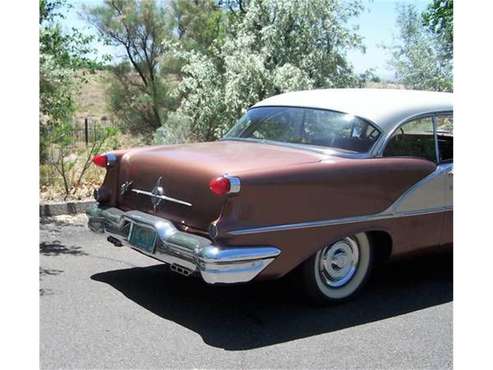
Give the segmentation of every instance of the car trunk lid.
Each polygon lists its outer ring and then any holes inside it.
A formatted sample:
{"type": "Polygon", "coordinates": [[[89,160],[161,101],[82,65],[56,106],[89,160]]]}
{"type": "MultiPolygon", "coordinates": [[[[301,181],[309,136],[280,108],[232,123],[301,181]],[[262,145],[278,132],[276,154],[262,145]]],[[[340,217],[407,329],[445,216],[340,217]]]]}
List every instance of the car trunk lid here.
{"type": "Polygon", "coordinates": [[[211,222],[219,217],[228,196],[218,196],[209,191],[209,182],[214,178],[227,174],[234,175],[242,172],[273,167],[288,166],[321,160],[322,155],[312,152],[275,145],[234,141],[221,141],[206,143],[149,147],[129,150],[121,159],[119,173],[119,186],[121,190],[118,199],[119,207],[125,210],[138,210],[156,215],[170,220],[179,225],[205,231],[211,222]],[[166,199],[158,199],[152,195],[162,194],[166,199]]]}

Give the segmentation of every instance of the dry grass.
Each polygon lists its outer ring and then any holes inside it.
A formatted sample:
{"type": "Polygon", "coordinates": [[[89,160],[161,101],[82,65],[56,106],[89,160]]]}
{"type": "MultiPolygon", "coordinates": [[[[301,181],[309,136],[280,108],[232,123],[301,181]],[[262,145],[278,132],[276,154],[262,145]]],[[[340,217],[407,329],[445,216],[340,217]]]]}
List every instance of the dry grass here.
{"type": "MultiPolygon", "coordinates": [[[[79,185],[73,187],[67,197],[65,193],[62,176],[49,164],[40,164],[40,177],[41,181],[40,188],[40,199],[42,203],[54,202],[68,200],[81,200],[92,199],[94,189],[98,188],[101,184],[105,175],[105,170],[92,164],[90,166],[85,173],[79,185]]],[[[110,150],[137,147],[144,145],[143,138],[129,135],[117,134],[106,141],[100,152],[105,152],[110,150]]],[[[87,158],[87,153],[84,144],[80,143],[73,146],[71,153],[66,156],[75,159],[75,164],[69,175],[71,184],[75,183],[87,158]]]]}
{"type": "Polygon", "coordinates": [[[84,120],[86,117],[99,122],[104,117],[105,117],[112,122],[112,115],[108,105],[107,89],[108,83],[109,85],[110,72],[106,71],[98,71],[94,74],[87,74],[86,77],[88,82],[82,86],[80,92],[74,97],[76,102],[77,108],[75,115],[76,120],[80,122],[84,120]]]}

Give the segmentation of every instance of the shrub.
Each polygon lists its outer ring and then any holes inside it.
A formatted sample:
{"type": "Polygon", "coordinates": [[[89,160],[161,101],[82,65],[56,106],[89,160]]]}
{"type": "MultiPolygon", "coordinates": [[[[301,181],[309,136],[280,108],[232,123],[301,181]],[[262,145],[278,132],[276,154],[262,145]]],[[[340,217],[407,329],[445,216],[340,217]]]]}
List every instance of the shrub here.
{"type": "Polygon", "coordinates": [[[168,119],[165,125],[157,129],[153,137],[153,142],[156,144],[175,144],[186,143],[195,141],[191,130],[192,126],[192,121],[189,117],[182,114],[178,112],[168,114],[168,119]]]}

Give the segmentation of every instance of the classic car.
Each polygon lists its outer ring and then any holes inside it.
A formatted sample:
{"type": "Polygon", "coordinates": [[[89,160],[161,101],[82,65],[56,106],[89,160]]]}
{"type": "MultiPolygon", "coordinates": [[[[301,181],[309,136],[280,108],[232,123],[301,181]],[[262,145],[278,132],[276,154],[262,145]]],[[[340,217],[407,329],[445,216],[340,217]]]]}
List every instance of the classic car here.
{"type": "Polygon", "coordinates": [[[106,233],[108,241],[117,246],[125,245],[169,265],[171,270],[183,275],[197,275],[208,283],[238,283],[279,278],[292,271],[309,297],[318,302],[336,302],[352,297],[363,285],[376,261],[434,248],[452,246],[453,109],[452,94],[420,91],[373,89],[327,89],[286,93],[268,98],[252,106],[220,141],[213,142],[149,147],[112,151],[95,157],[92,162],[106,169],[105,181],[95,192],[97,206],[87,211],[91,231],[106,233]]]}

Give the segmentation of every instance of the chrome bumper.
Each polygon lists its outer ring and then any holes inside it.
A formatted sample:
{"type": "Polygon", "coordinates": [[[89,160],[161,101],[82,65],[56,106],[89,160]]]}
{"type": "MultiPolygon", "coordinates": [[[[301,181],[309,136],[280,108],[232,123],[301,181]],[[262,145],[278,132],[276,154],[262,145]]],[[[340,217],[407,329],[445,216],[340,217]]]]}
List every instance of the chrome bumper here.
{"type": "Polygon", "coordinates": [[[131,247],[143,253],[170,265],[172,270],[187,275],[198,271],[205,282],[212,284],[217,283],[234,283],[251,281],[263,270],[280,254],[280,249],[273,247],[220,247],[214,246],[210,240],[204,237],[178,230],[170,221],[138,211],[131,211],[125,212],[117,208],[105,208],[96,206],[87,210],[89,230],[99,233],[108,233],[112,238],[112,244],[120,243],[131,247]],[[129,234],[133,224],[154,229],[158,235],[154,251],[150,253],[137,248],[129,243],[129,234]]]}

